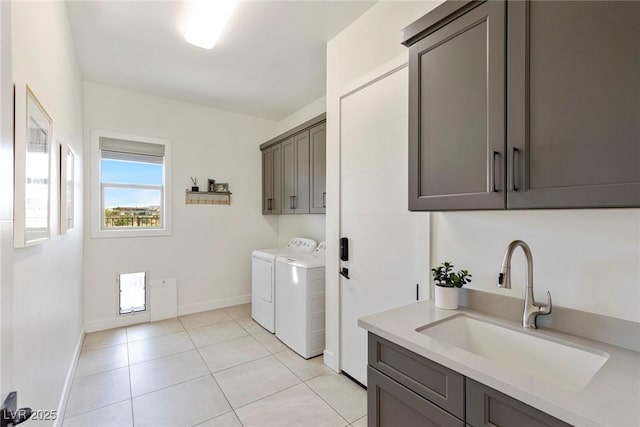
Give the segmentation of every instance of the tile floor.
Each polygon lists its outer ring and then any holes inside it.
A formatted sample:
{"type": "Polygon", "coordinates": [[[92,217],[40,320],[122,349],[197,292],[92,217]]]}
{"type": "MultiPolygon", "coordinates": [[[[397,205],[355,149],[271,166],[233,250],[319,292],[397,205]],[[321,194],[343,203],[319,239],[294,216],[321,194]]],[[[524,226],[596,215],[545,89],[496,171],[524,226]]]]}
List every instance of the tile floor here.
{"type": "Polygon", "coordinates": [[[366,426],[366,391],[343,376],[336,374],[323,364],[321,356],[305,361],[250,318],[250,305],[246,304],[181,317],[174,319],[99,332],[86,335],[66,409],[63,426],[149,426],[153,427],[172,426],[305,426],[366,426]]]}

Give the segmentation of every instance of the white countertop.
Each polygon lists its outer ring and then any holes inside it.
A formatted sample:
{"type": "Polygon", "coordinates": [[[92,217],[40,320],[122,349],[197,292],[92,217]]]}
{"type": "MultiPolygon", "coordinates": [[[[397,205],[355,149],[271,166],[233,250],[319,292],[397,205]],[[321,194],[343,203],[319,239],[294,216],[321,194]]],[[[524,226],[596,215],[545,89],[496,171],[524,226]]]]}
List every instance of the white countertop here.
{"type": "Polygon", "coordinates": [[[522,332],[544,337],[549,337],[587,347],[610,354],[610,358],[587,385],[579,393],[565,390],[493,362],[416,331],[417,329],[456,315],[464,313],[512,327],[519,327],[518,322],[487,316],[471,309],[445,310],[435,308],[433,300],[419,302],[359,319],[359,326],[379,336],[521,401],[568,423],[578,426],[640,426],[640,353],[547,329],[522,332]]]}

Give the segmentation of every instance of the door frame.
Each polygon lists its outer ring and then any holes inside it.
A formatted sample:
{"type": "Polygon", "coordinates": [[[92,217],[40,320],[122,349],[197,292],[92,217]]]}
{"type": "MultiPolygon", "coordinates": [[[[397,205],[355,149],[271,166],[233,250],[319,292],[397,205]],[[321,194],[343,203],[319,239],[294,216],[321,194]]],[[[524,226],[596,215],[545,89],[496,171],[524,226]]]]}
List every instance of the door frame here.
{"type": "Polygon", "coordinates": [[[4,400],[5,396],[14,388],[14,380],[12,376],[13,356],[13,330],[12,311],[14,303],[13,298],[13,191],[14,185],[13,162],[13,86],[11,74],[11,40],[9,36],[11,32],[11,2],[1,2],[0,7],[0,175],[0,346],[2,350],[0,354],[0,400],[4,400]]]}
{"type": "MultiPolygon", "coordinates": [[[[327,170],[333,172],[327,176],[326,239],[327,243],[326,264],[326,322],[325,326],[326,330],[324,357],[324,363],[337,372],[340,372],[342,359],[341,348],[342,333],[341,328],[342,292],[341,281],[339,272],[340,264],[338,245],[342,230],[341,183],[342,185],[341,168],[342,126],[342,104],[343,100],[384,79],[403,69],[408,67],[409,55],[407,50],[398,56],[377,67],[338,89],[327,94],[327,170]]],[[[430,241],[420,247],[423,252],[418,255],[430,261],[430,241]]],[[[430,286],[421,286],[419,300],[431,298],[430,286]]],[[[429,284],[427,268],[419,277],[422,283],[429,284]]],[[[431,215],[427,214],[428,228],[431,229],[431,215]]]]}

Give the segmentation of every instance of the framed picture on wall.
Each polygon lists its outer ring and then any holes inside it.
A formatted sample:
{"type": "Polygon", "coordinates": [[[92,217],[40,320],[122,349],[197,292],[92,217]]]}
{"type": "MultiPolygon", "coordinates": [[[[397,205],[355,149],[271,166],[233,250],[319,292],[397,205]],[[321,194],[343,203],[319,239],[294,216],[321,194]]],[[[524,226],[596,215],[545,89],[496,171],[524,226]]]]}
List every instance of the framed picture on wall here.
{"type": "Polygon", "coordinates": [[[14,132],[15,194],[14,247],[19,248],[35,245],[49,239],[51,234],[51,172],[52,150],[52,120],[29,86],[23,83],[19,83],[14,86],[15,115],[14,120],[15,125],[14,132]]]}
{"type": "Polygon", "coordinates": [[[67,144],[61,142],[59,145],[60,167],[60,231],[61,235],[75,228],[75,214],[74,210],[75,198],[74,189],[75,191],[75,154],[67,144]]]}
{"type": "Polygon", "coordinates": [[[224,193],[229,192],[229,184],[227,183],[216,183],[214,189],[215,187],[215,192],[217,192],[224,193]]]}

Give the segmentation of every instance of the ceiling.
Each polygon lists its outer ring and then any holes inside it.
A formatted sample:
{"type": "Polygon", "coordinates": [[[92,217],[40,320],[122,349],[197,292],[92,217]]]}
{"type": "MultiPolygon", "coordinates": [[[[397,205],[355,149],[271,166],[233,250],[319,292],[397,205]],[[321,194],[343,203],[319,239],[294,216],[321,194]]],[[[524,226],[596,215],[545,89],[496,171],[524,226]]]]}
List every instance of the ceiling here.
{"type": "Polygon", "coordinates": [[[326,43],[376,2],[359,1],[240,1],[214,49],[206,50],[187,44],[182,37],[189,16],[191,3],[180,1],[69,1],[66,5],[82,74],[85,80],[107,84],[278,121],[324,95],[326,78],[326,43]]]}

